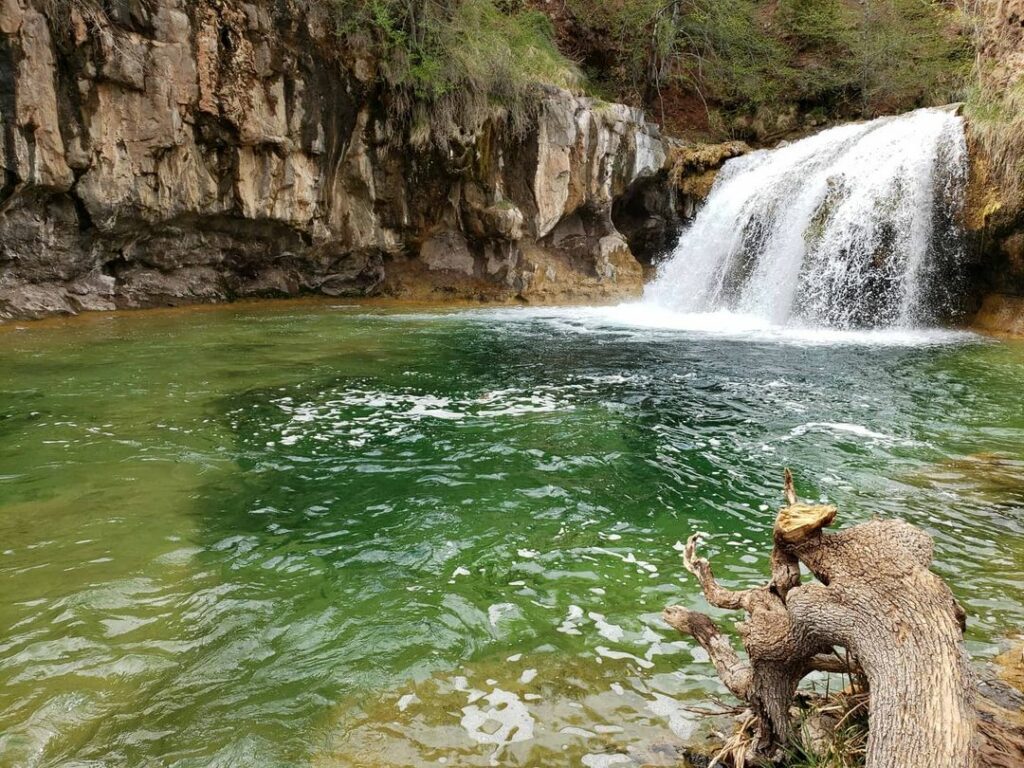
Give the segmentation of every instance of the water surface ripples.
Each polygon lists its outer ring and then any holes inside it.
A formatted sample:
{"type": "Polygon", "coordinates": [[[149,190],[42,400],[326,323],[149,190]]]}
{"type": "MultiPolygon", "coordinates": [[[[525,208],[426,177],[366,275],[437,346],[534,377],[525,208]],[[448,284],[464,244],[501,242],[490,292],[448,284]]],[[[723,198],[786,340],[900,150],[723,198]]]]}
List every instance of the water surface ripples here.
{"type": "Polygon", "coordinates": [[[969,648],[983,658],[1006,631],[1024,624],[1024,486],[1024,418],[1019,399],[1024,347],[958,334],[829,337],[733,327],[728,333],[707,332],[696,320],[630,322],[629,309],[429,313],[286,305],[281,307],[91,318],[0,333],[0,673],[0,766],[85,766],[484,765],[609,764],[671,759],[671,745],[699,727],[687,707],[721,691],[701,650],[662,626],[658,612],[670,601],[702,606],[694,586],[682,573],[675,543],[701,529],[723,580],[738,587],[763,579],[782,466],[792,466],[803,495],[838,503],[843,523],[898,514],[926,528],[937,540],[937,566],[969,609],[969,648]]]}

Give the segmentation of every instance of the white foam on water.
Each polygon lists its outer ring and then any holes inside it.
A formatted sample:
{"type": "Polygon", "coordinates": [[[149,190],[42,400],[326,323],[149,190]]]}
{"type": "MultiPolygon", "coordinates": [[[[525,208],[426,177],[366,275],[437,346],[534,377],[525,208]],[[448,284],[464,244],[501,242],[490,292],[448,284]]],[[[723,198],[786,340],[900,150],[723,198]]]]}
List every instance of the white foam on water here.
{"type": "Polygon", "coordinates": [[[491,626],[496,627],[504,618],[518,616],[520,611],[517,606],[512,603],[504,602],[491,605],[488,609],[488,619],[491,626]]]}
{"type": "Polygon", "coordinates": [[[602,614],[594,612],[590,612],[588,616],[595,623],[595,627],[600,635],[611,642],[621,642],[625,635],[625,630],[620,626],[606,622],[606,617],[602,614]]]}
{"type": "Polygon", "coordinates": [[[569,606],[569,608],[567,616],[560,626],[556,628],[558,632],[569,635],[580,635],[582,634],[578,627],[582,622],[584,617],[584,610],[579,606],[574,604],[569,606]]]}
{"type": "MultiPolygon", "coordinates": [[[[701,311],[682,311],[647,301],[604,306],[497,308],[461,311],[458,315],[436,315],[435,319],[458,318],[494,325],[541,322],[565,333],[623,336],[636,341],[713,338],[733,341],[808,346],[912,347],[980,342],[981,337],[964,330],[933,327],[839,328],[813,325],[796,319],[783,323],[748,313],[724,309],[701,311]]],[[[613,384],[624,383],[609,380],[600,383],[613,384]]]]}
{"type": "Polygon", "coordinates": [[[404,390],[384,391],[356,386],[342,390],[326,390],[316,399],[298,403],[291,397],[285,396],[272,401],[287,421],[274,427],[276,440],[266,441],[266,447],[290,447],[308,439],[320,443],[334,443],[352,448],[361,448],[383,437],[394,438],[418,432],[423,422],[440,421],[446,422],[487,421],[563,411],[575,411],[574,398],[587,387],[583,382],[577,381],[563,384],[540,386],[527,390],[508,388],[490,391],[481,396],[451,397],[404,390]]]}
{"type": "Polygon", "coordinates": [[[498,760],[503,749],[511,743],[533,739],[534,733],[534,720],[527,707],[516,694],[495,687],[491,692],[483,697],[489,706],[485,709],[472,703],[462,709],[461,725],[466,730],[470,737],[479,743],[495,745],[489,761],[493,765],[499,765],[498,760]]]}
{"type": "Polygon", "coordinates": [[[836,328],[875,327],[910,327],[926,324],[952,307],[957,287],[949,285],[962,269],[963,239],[959,221],[967,175],[967,152],[962,119],[946,109],[922,109],[908,114],[836,127],[774,150],[762,150],[726,162],[704,206],[645,292],[645,302],[684,313],[727,309],[783,326],[798,318],[810,325],[836,328]]]}
{"type": "Polygon", "coordinates": [[[918,441],[903,438],[875,431],[862,425],[850,423],[836,422],[809,422],[793,428],[786,439],[801,437],[811,432],[827,432],[848,434],[875,443],[912,446],[921,445],[918,441]]]}
{"type": "Polygon", "coordinates": [[[621,559],[624,563],[637,565],[637,573],[644,575],[656,576],[658,572],[657,566],[644,560],[638,560],[633,552],[631,551],[624,555],[617,552],[600,547],[589,547],[590,552],[610,555],[621,559]]]}
{"type": "Polygon", "coordinates": [[[613,650],[603,646],[598,646],[594,649],[601,657],[613,660],[629,660],[634,662],[644,669],[649,669],[653,667],[653,663],[645,659],[636,656],[627,652],[613,650]]]}
{"type": "Polygon", "coordinates": [[[696,727],[693,716],[684,709],[681,703],[670,697],[657,692],[653,692],[654,699],[648,702],[647,707],[656,716],[667,718],[670,730],[679,738],[686,739],[693,735],[696,727]]]}

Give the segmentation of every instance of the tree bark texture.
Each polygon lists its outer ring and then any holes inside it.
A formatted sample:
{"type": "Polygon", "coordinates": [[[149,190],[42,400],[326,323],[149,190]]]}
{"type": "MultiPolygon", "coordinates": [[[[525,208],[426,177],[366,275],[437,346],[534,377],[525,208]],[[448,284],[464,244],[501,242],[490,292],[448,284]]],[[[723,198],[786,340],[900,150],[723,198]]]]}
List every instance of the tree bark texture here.
{"type": "Polygon", "coordinates": [[[707,560],[696,555],[696,536],[690,538],[684,554],[684,565],[695,575],[709,604],[720,608],[745,610],[748,618],[737,627],[749,660],[741,661],[726,638],[708,617],[676,605],[665,610],[668,624],[693,637],[707,650],[725,686],[749,705],[756,719],[757,734],[750,757],[775,758],[790,736],[790,708],[799,681],[812,670],[846,671],[864,681],[871,693],[866,768],[976,768],[978,759],[974,680],[962,639],[965,615],[947,585],[931,571],[932,540],[925,532],[901,520],[873,520],[830,535],[820,530],[833,522],[837,511],[831,506],[798,504],[787,469],[785,486],[786,506],[779,512],[773,534],[772,577],[767,585],[735,592],[718,585],[707,560]],[[801,585],[800,563],[814,575],[816,581],[801,585]]]}

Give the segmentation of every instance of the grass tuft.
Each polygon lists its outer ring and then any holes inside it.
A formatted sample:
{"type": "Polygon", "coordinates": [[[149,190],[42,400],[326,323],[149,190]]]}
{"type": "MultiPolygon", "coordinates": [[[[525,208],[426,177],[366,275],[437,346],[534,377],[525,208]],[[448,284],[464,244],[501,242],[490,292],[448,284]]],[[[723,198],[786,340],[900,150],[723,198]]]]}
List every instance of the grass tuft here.
{"type": "Polygon", "coordinates": [[[991,180],[999,185],[1004,195],[1018,199],[1024,196],[1024,73],[1010,63],[1017,49],[1018,42],[1012,25],[1003,22],[996,9],[980,5],[969,9],[977,26],[975,34],[977,46],[985,54],[978,56],[974,68],[974,82],[967,95],[964,111],[970,122],[972,136],[988,161],[988,170],[991,180]]]}
{"type": "Polygon", "coordinates": [[[782,761],[786,768],[862,768],[865,758],[868,729],[868,694],[844,692],[830,696],[811,699],[801,714],[797,727],[797,734],[782,761]]]}
{"type": "Polygon", "coordinates": [[[461,131],[473,131],[487,120],[501,115],[516,133],[522,133],[532,121],[538,104],[538,83],[579,91],[583,78],[576,66],[558,52],[550,20],[542,12],[492,0],[411,0],[324,0],[331,3],[341,39],[368,35],[377,61],[380,78],[387,87],[390,102],[389,116],[416,146],[433,142],[442,147],[461,131]]]}

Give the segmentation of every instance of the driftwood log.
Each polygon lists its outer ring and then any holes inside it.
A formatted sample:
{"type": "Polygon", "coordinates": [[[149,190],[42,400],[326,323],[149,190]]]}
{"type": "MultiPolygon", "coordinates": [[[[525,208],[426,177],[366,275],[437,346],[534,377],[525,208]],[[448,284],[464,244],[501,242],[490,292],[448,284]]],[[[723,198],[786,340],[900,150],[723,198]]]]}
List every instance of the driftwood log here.
{"type": "Polygon", "coordinates": [[[962,639],[966,615],[945,583],[929,570],[933,544],[928,534],[901,520],[873,520],[833,534],[821,531],[835,520],[835,506],[798,504],[789,470],[785,474],[785,505],[778,514],[773,533],[770,583],[738,592],[718,585],[708,561],[696,554],[697,537],[692,535],[684,551],[684,565],[695,575],[709,604],[720,608],[745,610],[749,617],[737,627],[749,660],[741,660],[729,641],[708,616],[675,605],[663,613],[668,624],[694,638],[707,652],[725,686],[750,707],[756,728],[747,759],[776,760],[791,736],[790,711],[799,681],[813,670],[845,672],[863,680],[870,694],[866,768],[973,768],[978,765],[977,715],[974,706],[975,683],[962,639]],[[813,574],[817,581],[801,585],[801,563],[813,574]]]}

